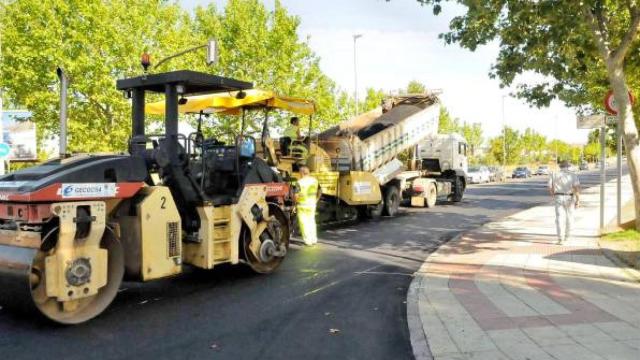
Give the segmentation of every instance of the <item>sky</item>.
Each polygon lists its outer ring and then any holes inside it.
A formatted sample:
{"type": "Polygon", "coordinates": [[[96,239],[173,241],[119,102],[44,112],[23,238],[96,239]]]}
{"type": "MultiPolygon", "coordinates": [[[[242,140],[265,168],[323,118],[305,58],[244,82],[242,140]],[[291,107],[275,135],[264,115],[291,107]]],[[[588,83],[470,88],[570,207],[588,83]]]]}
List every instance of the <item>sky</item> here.
{"type": "MultiPolygon", "coordinates": [[[[405,87],[411,79],[419,81],[431,89],[442,89],[442,102],[452,115],[467,123],[481,122],[486,138],[500,134],[503,123],[520,130],[530,127],[551,139],[556,138],[575,144],[586,143],[588,130],[576,130],[575,111],[556,101],[548,108],[538,109],[510,96],[511,89],[500,89],[498,80],[489,79],[488,73],[498,51],[498,45],[493,43],[471,52],[456,45],[446,45],[437,35],[448,30],[449,19],[464,12],[465,8],[455,4],[447,4],[439,16],[434,16],[429,7],[422,7],[414,0],[281,0],[290,13],[299,16],[301,22],[298,32],[301,39],[309,38],[309,45],[319,57],[321,69],[343,89],[353,94],[354,88],[354,34],[363,34],[356,42],[358,89],[359,97],[363,99],[366,87],[389,91],[405,87]],[[504,100],[504,120],[502,115],[503,96],[504,100]]],[[[220,8],[224,6],[226,0],[181,0],[181,4],[188,9],[213,2],[220,8]]],[[[268,8],[273,8],[273,0],[262,0],[268,8]]],[[[521,81],[535,79],[535,76],[522,76],[521,81]]]]}

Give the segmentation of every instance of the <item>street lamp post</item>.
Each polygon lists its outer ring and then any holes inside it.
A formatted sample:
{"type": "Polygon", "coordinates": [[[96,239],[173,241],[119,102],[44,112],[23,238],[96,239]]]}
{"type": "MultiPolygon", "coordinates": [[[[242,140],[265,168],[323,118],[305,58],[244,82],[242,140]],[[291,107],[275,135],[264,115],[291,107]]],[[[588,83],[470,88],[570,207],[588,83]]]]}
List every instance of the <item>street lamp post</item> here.
{"type": "Polygon", "coordinates": [[[354,59],[353,57],[354,63],[354,97],[355,101],[354,112],[354,116],[357,116],[358,112],[358,92],[357,71],[357,64],[356,45],[356,41],[364,35],[361,34],[354,34],[353,37],[353,49],[354,59]]]}
{"type": "Polygon", "coordinates": [[[505,111],[505,99],[508,95],[502,95],[502,120],[503,140],[503,156],[502,163],[503,173],[505,172],[506,162],[506,132],[505,111]]]}

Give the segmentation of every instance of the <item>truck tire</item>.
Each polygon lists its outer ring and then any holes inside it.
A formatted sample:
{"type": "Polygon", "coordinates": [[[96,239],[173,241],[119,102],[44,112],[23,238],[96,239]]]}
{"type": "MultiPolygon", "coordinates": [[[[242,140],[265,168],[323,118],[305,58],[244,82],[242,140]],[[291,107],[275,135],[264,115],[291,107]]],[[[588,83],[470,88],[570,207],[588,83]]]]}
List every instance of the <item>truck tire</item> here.
{"type": "Polygon", "coordinates": [[[385,189],[384,196],[384,200],[383,215],[391,216],[395,216],[397,214],[401,198],[400,197],[400,192],[398,186],[390,185],[385,189]]]}
{"type": "Polygon", "coordinates": [[[426,190],[425,199],[425,205],[427,208],[431,208],[435,207],[437,199],[437,190],[436,185],[432,183],[433,184],[429,184],[426,190]]]}
{"type": "Polygon", "coordinates": [[[465,189],[465,185],[463,181],[460,176],[456,176],[454,180],[453,187],[453,192],[450,196],[450,201],[455,202],[459,202],[462,200],[464,191],[465,189]]]}
{"type": "Polygon", "coordinates": [[[382,214],[384,206],[384,201],[382,201],[376,205],[362,205],[358,207],[358,215],[359,219],[364,220],[374,220],[379,218],[382,214]]]}

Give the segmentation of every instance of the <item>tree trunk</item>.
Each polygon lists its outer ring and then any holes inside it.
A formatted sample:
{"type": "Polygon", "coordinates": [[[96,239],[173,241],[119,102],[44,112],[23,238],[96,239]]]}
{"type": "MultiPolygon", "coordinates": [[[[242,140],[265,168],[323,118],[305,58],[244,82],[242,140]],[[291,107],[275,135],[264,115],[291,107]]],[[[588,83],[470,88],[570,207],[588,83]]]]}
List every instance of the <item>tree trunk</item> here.
{"type": "Polygon", "coordinates": [[[623,63],[613,64],[609,61],[608,66],[608,75],[618,109],[618,123],[622,125],[622,134],[625,145],[629,172],[631,179],[634,196],[635,212],[635,228],[640,231],[640,147],[638,133],[632,110],[632,105],[629,99],[627,86],[624,75],[623,63]]]}

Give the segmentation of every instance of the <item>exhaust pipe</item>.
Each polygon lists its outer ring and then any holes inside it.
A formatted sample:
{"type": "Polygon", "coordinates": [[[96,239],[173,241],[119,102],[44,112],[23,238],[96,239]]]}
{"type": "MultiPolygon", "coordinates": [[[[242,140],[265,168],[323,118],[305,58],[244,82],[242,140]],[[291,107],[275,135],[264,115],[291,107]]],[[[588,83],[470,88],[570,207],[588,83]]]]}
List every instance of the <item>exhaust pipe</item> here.
{"type": "Polygon", "coordinates": [[[56,71],[58,77],[60,81],[60,123],[59,150],[60,158],[66,158],[67,133],[67,99],[68,79],[64,70],[62,67],[58,67],[56,71]]]}

